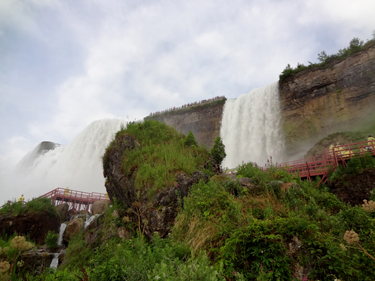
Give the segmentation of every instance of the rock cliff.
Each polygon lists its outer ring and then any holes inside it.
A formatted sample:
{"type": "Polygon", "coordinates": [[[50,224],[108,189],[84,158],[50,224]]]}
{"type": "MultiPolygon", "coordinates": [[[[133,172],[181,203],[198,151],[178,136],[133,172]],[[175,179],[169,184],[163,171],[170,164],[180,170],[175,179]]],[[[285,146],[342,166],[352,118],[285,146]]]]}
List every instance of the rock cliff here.
{"type": "Polygon", "coordinates": [[[345,59],[334,61],[323,67],[309,68],[287,78],[280,83],[281,106],[287,151],[290,157],[297,153],[304,153],[319,140],[332,133],[340,131],[369,130],[375,120],[374,108],[375,104],[375,43],[372,43],[365,49],[345,59]]]}
{"type": "Polygon", "coordinates": [[[207,149],[211,149],[214,143],[215,138],[220,135],[221,118],[222,118],[223,109],[226,99],[223,99],[205,104],[190,107],[153,116],[146,117],[145,120],[150,119],[157,120],[175,128],[178,131],[186,135],[190,130],[193,133],[198,143],[206,145],[207,149]]]}

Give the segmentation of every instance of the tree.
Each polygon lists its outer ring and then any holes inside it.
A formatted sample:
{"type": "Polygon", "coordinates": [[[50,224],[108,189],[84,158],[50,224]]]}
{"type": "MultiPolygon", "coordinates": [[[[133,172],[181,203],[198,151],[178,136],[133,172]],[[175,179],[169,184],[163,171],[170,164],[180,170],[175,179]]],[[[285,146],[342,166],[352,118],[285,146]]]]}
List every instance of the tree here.
{"type": "Polygon", "coordinates": [[[328,57],[328,56],[325,51],[322,51],[322,52],[318,54],[318,60],[321,62],[325,62],[328,57]]]}
{"type": "Polygon", "coordinates": [[[220,137],[217,137],[214,142],[214,145],[211,150],[210,153],[213,158],[217,163],[221,165],[222,162],[226,156],[225,147],[220,137]]]}
{"type": "Polygon", "coordinates": [[[187,146],[191,147],[195,146],[197,147],[198,145],[195,139],[194,135],[190,130],[188,134],[185,138],[184,141],[184,145],[187,146]]]}

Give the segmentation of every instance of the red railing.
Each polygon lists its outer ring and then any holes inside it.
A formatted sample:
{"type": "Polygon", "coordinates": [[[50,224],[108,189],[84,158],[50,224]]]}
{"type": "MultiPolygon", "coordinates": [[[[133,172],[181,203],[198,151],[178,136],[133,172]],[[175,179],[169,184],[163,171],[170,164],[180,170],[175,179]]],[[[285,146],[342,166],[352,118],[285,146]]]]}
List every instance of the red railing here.
{"type": "Polygon", "coordinates": [[[54,205],[58,205],[62,203],[66,203],[69,205],[69,209],[74,209],[78,211],[83,210],[89,211],[92,204],[96,201],[101,200],[106,200],[109,204],[110,202],[107,194],[94,192],[91,193],[87,192],[80,191],[61,188],[57,188],[39,197],[44,197],[51,198],[54,205]]]}
{"type": "MultiPolygon", "coordinates": [[[[296,174],[298,173],[299,177],[309,179],[314,176],[322,176],[322,180],[327,176],[328,172],[335,169],[339,164],[346,165],[347,160],[354,157],[361,157],[365,155],[365,154],[373,156],[375,155],[375,141],[363,141],[365,142],[354,143],[342,145],[335,146],[334,148],[326,150],[320,155],[314,157],[292,161],[270,166],[279,167],[285,169],[289,173],[296,174]]],[[[271,167],[267,166],[261,169],[266,170],[271,167]]]]}

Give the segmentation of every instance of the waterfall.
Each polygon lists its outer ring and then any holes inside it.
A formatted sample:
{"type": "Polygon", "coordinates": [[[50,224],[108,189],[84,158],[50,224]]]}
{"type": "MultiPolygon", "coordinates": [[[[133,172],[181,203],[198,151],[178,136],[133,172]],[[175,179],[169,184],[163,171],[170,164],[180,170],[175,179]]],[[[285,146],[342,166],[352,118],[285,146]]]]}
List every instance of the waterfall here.
{"type": "Polygon", "coordinates": [[[52,190],[58,187],[69,187],[70,189],[91,192],[105,192],[102,164],[102,157],[108,144],[113,140],[116,133],[120,130],[122,126],[126,126],[126,120],[116,119],[101,119],[103,120],[94,121],[79,134],[67,145],[50,144],[51,148],[40,151],[41,145],[38,146],[24,157],[17,166],[13,184],[26,195],[25,197],[39,196],[52,190]]]}
{"type": "Polygon", "coordinates": [[[92,221],[100,215],[98,214],[89,216],[91,215],[87,214],[86,217],[86,219],[84,223],[84,229],[91,224],[92,221]]]}
{"type": "Polygon", "coordinates": [[[284,149],[284,139],[281,127],[280,105],[278,87],[278,81],[264,87],[252,90],[250,93],[239,96],[237,99],[231,99],[226,102],[224,108],[220,133],[222,139],[225,146],[227,156],[222,165],[224,167],[233,168],[244,162],[254,162],[262,166],[272,156],[273,163],[283,161],[284,149]]]}
{"type": "Polygon", "coordinates": [[[59,260],[58,259],[59,253],[54,253],[54,257],[51,262],[50,267],[50,268],[57,269],[59,260]]]}
{"type": "Polygon", "coordinates": [[[62,246],[63,235],[67,226],[67,224],[66,223],[62,223],[60,227],[59,235],[58,240],[58,242],[57,242],[59,246],[62,246]]]}

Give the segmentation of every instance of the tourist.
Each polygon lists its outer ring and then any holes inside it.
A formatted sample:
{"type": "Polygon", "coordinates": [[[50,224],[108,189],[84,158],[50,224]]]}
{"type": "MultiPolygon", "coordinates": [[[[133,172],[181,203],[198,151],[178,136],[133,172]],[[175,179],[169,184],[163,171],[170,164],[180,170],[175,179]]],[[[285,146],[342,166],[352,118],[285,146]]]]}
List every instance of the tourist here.
{"type": "Polygon", "coordinates": [[[24,197],[23,194],[18,198],[18,202],[23,202],[24,201],[24,197]]]}
{"type": "Polygon", "coordinates": [[[333,152],[335,145],[333,141],[329,147],[329,155],[332,156],[333,156],[333,152]]]}
{"type": "Polygon", "coordinates": [[[375,138],[370,135],[369,134],[367,139],[368,143],[368,147],[365,148],[368,150],[372,150],[374,148],[375,142],[375,138]]]}

